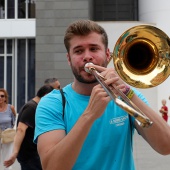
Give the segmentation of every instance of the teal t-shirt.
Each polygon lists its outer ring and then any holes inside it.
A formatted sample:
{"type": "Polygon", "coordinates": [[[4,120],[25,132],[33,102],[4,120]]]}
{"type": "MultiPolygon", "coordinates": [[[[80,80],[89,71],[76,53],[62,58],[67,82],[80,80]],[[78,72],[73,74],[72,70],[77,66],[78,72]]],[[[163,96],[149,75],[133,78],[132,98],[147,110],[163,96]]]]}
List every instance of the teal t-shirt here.
{"type": "MultiPolygon", "coordinates": [[[[103,115],[94,122],[86,139],[76,162],[72,169],[75,170],[135,170],[134,162],[133,157],[132,137],[134,129],[133,120],[135,120],[126,113],[126,112],[116,105],[114,101],[110,101],[103,115]],[[128,120],[131,119],[131,121],[128,120]]],[[[39,103],[36,112],[36,124],[34,140],[36,143],[38,136],[48,131],[62,129],[66,131],[66,135],[70,131],[76,122],[82,114],[86,108],[89,102],[90,96],[86,96],[78,94],[72,89],[72,85],[70,84],[63,88],[63,89],[66,100],[64,119],[63,118],[63,111],[62,98],[59,90],[54,90],[42,98],[39,103]]],[[[135,90],[135,93],[142,99],[146,102],[146,100],[141,93],[135,90]]]]}

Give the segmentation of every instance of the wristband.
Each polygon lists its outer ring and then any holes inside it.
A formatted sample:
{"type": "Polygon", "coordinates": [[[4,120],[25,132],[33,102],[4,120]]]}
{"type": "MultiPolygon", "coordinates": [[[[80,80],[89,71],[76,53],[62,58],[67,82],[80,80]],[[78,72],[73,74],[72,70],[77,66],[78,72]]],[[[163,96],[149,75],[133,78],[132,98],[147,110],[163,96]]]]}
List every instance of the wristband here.
{"type": "Polygon", "coordinates": [[[134,96],[134,92],[131,88],[126,96],[130,99],[134,96]]]}

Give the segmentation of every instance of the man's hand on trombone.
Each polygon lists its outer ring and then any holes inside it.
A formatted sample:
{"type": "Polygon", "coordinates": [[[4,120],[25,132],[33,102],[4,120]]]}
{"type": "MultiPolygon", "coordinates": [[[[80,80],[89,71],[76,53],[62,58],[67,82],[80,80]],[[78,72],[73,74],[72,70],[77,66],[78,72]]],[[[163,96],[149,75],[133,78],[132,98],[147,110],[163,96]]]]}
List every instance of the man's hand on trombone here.
{"type": "Polygon", "coordinates": [[[115,86],[116,84],[116,88],[123,92],[124,94],[126,91],[127,86],[118,75],[114,69],[115,68],[106,68],[98,65],[94,65],[88,64],[85,66],[88,68],[92,67],[96,69],[95,70],[99,73],[99,76],[103,77],[104,81],[109,87],[113,92],[114,94],[119,95],[119,93],[118,93],[116,89],[115,91],[115,86]]]}

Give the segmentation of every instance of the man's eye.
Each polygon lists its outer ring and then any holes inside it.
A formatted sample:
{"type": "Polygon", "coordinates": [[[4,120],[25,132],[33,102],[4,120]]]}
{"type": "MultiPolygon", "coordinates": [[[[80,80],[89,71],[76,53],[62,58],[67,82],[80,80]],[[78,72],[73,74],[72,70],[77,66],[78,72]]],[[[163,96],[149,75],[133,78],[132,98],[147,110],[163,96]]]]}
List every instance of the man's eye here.
{"type": "Polygon", "coordinates": [[[90,49],[92,50],[90,51],[97,51],[99,49],[95,47],[94,47],[90,49]]]}
{"type": "Polygon", "coordinates": [[[74,52],[78,54],[82,53],[82,50],[77,50],[74,52]]]}

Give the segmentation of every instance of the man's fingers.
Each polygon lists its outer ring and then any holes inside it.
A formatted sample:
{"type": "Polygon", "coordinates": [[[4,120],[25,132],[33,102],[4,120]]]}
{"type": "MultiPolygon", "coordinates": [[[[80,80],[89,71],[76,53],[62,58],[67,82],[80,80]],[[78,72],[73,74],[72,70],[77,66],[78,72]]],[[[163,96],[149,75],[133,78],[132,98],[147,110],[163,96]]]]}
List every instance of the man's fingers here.
{"type": "Polygon", "coordinates": [[[107,68],[97,65],[93,65],[89,64],[90,65],[86,65],[87,68],[94,67],[97,71],[102,72],[106,70],[107,68]]]}

